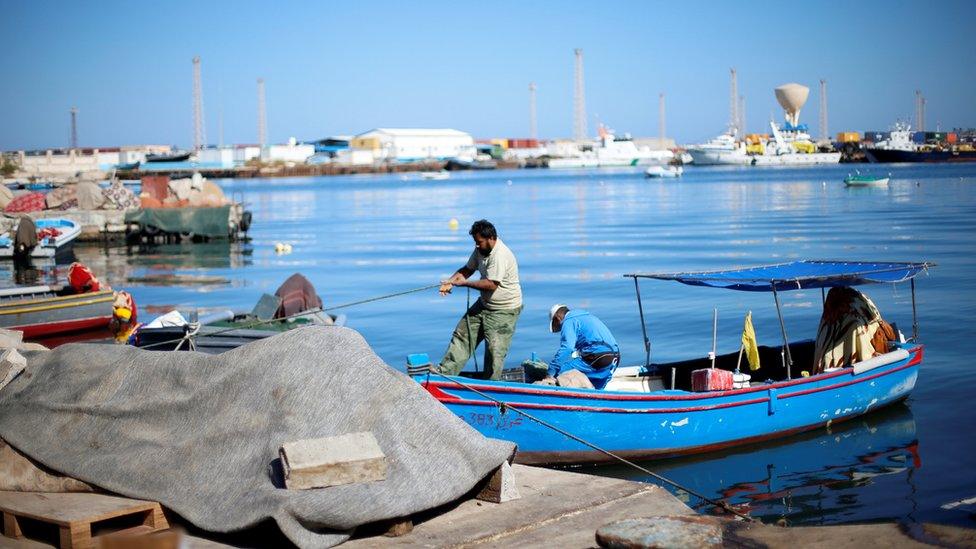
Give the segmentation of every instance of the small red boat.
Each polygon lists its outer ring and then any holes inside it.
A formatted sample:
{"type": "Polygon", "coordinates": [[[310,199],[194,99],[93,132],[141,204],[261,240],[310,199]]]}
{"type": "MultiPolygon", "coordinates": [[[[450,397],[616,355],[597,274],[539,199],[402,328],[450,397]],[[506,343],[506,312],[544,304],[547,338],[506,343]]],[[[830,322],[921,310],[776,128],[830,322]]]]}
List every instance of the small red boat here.
{"type": "Polygon", "coordinates": [[[47,286],[35,286],[4,289],[0,290],[0,328],[23,331],[25,339],[41,338],[61,334],[84,331],[108,327],[112,318],[114,293],[111,289],[62,295],[60,289],[47,286]]]}

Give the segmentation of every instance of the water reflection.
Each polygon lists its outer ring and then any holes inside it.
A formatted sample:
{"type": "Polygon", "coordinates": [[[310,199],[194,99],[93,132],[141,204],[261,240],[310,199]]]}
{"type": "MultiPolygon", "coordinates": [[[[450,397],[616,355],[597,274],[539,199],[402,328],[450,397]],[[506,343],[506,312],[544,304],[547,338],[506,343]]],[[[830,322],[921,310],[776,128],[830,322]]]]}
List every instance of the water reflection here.
{"type": "MultiPolygon", "coordinates": [[[[645,463],[648,468],[708,497],[718,499],[769,524],[784,519],[790,525],[882,520],[912,520],[917,505],[913,477],[922,464],[914,418],[908,405],[899,404],[842,424],[770,443],[696,457],[645,463]]],[[[632,478],[631,471],[620,466],[589,467],[585,472],[632,478]]],[[[688,504],[702,512],[717,512],[712,506],[680,490],[673,490],[688,504]]],[[[650,477],[635,477],[651,483],[650,477]]]]}

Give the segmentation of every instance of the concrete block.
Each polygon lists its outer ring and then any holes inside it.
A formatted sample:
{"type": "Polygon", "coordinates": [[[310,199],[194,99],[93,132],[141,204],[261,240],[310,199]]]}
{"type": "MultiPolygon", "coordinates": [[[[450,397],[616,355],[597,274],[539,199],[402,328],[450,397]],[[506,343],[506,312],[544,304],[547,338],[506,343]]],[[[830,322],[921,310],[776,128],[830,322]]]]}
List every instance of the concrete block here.
{"type": "Polygon", "coordinates": [[[0,349],[18,348],[21,344],[23,339],[23,331],[14,330],[0,329],[0,349]]]}
{"type": "Polygon", "coordinates": [[[581,371],[574,369],[562,373],[556,378],[558,385],[564,387],[581,388],[594,389],[594,387],[588,378],[581,371]]]}
{"type": "Polygon", "coordinates": [[[26,368],[26,360],[15,348],[9,348],[0,352],[0,391],[26,368]]]}
{"type": "Polygon", "coordinates": [[[308,439],[284,443],[279,450],[286,487],[290,489],[306,489],[385,480],[388,460],[371,432],[358,432],[338,436],[315,439],[308,439]]]}
{"type": "Polygon", "coordinates": [[[477,499],[494,503],[503,503],[509,501],[516,500],[521,498],[516,482],[514,472],[511,466],[508,462],[504,462],[493,474],[487,484],[476,497],[477,499]]]}

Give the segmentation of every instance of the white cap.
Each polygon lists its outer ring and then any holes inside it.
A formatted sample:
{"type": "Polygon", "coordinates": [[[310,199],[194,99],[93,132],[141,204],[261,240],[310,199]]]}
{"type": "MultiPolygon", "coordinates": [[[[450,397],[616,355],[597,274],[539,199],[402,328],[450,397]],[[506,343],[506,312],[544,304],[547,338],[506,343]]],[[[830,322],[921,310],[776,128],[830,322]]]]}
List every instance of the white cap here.
{"type": "Polygon", "coordinates": [[[568,309],[567,305],[561,303],[557,303],[551,307],[549,315],[549,331],[554,334],[555,332],[553,321],[556,314],[560,309],[564,308],[568,309]]]}

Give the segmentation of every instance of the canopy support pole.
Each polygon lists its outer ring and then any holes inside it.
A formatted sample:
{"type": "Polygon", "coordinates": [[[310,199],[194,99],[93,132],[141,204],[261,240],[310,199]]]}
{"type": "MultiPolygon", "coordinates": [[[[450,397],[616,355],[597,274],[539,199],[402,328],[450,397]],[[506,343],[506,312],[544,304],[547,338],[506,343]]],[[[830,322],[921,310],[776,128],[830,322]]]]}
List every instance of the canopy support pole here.
{"type": "Polygon", "coordinates": [[[718,318],[717,308],[713,308],[713,333],[712,350],[710,354],[711,365],[711,369],[715,368],[716,361],[717,343],[717,316],[718,318]]]}
{"type": "Polygon", "coordinates": [[[633,276],[637,298],[644,344],[645,350],[645,370],[649,370],[650,343],[647,334],[641,296],[639,288],[638,276],[633,276]]]}
{"type": "Polygon", "coordinates": [[[917,341],[918,335],[918,325],[916,305],[915,282],[914,277],[910,281],[911,285],[912,301],[913,323],[913,332],[912,341],[917,341]]]}
{"type": "Polygon", "coordinates": [[[785,354],[785,361],[787,376],[787,380],[792,379],[791,372],[791,368],[793,363],[789,347],[787,334],[779,300],[777,291],[775,286],[775,282],[772,282],[771,285],[781,329],[785,354]]]}

